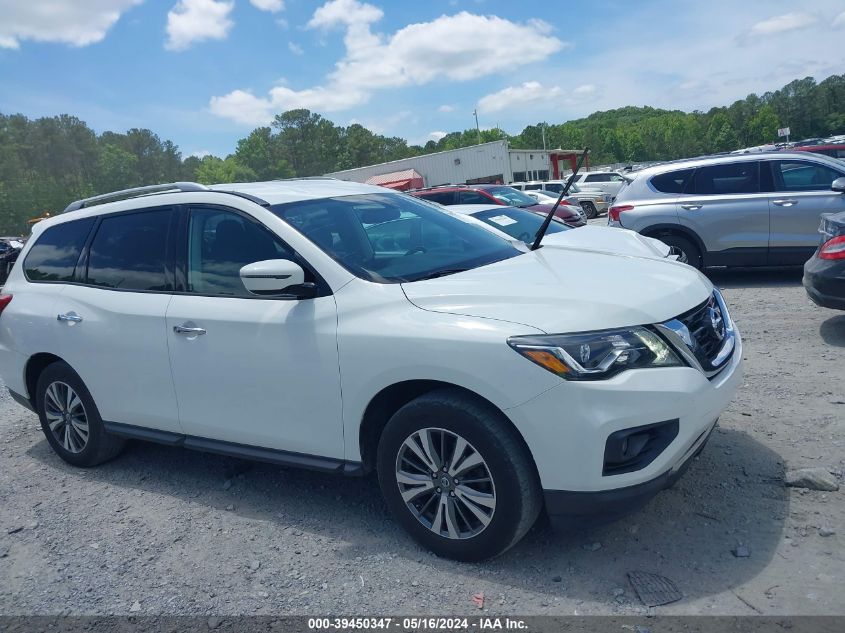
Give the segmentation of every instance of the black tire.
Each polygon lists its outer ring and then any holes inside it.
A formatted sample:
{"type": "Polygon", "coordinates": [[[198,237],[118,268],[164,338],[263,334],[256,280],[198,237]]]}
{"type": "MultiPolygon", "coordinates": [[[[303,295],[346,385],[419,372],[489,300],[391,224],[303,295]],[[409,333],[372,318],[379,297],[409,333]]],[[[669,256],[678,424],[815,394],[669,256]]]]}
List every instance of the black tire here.
{"type": "Polygon", "coordinates": [[[585,212],[588,219],[592,219],[597,218],[599,214],[597,209],[594,203],[589,201],[585,201],[581,203],[581,205],[585,212]]]}
{"type": "MultiPolygon", "coordinates": [[[[535,522],[542,508],[542,491],[534,463],[520,437],[500,411],[485,401],[471,397],[456,389],[445,388],[424,394],[404,406],[392,416],[381,435],[378,448],[377,465],[380,486],[387,505],[396,518],[415,540],[439,556],[464,561],[479,561],[499,555],[519,541],[535,522]],[[476,533],[460,538],[450,538],[423,524],[411,510],[403,499],[397,479],[397,465],[404,443],[416,432],[427,428],[446,431],[448,437],[459,436],[468,443],[467,456],[472,455],[472,449],[480,455],[493,483],[495,504],[487,524],[476,533]]],[[[432,491],[435,506],[445,497],[432,491]]],[[[452,483],[458,488],[467,489],[467,485],[459,486],[457,476],[452,483]]],[[[468,529],[469,523],[463,518],[457,522],[468,529]]],[[[431,479],[440,482],[440,473],[431,479]]],[[[466,470],[468,478],[472,470],[466,470]]],[[[469,511],[465,515],[473,518],[469,511]]],[[[474,483],[475,487],[485,485],[474,483]]]]}
{"type": "Polygon", "coordinates": [[[658,235],[659,239],[672,248],[674,253],[679,255],[678,260],[691,266],[699,270],[703,270],[703,260],[701,251],[695,243],[686,237],[674,234],[658,235]]]}
{"type": "MultiPolygon", "coordinates": [[[[85,384],[76,372],[66,363],[58,361],[45,368],[39,377],[35,393],[35,404],[44,434],[55,452],[65,461],[78,467],[91,467],[112,459],[119,454],[125,444],[124,440],[106,433],[98,410],[85,384]],[[52,385],[55,390],[61,391],[68,385],[81,401],[82,414],[87,425],[87,437],[82,441],[82,434],[73,430],[73,426],[68,430],[72,435],[69,445],[79,450],[69,450],[57,436],[69,425],[66,418],[57,425],[57,432],[52,431],[48,414],[55,421],[56,414],[53,395],[48,396],[48,390],[52,385]]],[[[80,410],[78,405],[72,411],[78,414],[80,410]]]]}

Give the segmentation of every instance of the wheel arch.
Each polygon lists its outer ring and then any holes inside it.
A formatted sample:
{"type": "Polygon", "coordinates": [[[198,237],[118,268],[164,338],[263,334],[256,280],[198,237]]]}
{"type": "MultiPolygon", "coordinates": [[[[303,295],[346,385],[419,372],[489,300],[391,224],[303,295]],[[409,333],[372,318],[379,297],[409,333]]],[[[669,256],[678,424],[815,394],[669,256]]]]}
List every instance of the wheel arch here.
{"type": "Polygon", "coordinates": [[[523,435],[506,413],[488,399],[469,389],[456,384],[442,381],[424,379],[426,380],[405,380],[385,387],[372,398],[365,409],[359,430],[359,447],[364,473],[372,472],[375,468],[378,443],[382,432],[390,418],[405,404],[424,394],[437,389],[450,389],[458,392],[467,397],[481,402],[498,412],[503,420],[510,426],[525,449],[537,474],[537,467],[532,453],[523,435]]]}
{"type": "Polygon", "coordinates": [[[706,266],[708,253],[706,246],[698,235],[693,231],[681,225],[667,223],[663,224],[652,225],[638,232],[644,236],[658,239],[662,236],[667,235],[676,235],[690,240],[698,247],[704,262],[706,266]]]}
{"type": "Polygon", "coordinates": [[[54,354],[45,352],[39,352],[30,357],[25,365],[24,378],[27,394],[27,398],[31,404],[35,407],[35,393],[39,378],[42,372],[50,365],[56,362],[67,362],[60,357],[54,354]]]}

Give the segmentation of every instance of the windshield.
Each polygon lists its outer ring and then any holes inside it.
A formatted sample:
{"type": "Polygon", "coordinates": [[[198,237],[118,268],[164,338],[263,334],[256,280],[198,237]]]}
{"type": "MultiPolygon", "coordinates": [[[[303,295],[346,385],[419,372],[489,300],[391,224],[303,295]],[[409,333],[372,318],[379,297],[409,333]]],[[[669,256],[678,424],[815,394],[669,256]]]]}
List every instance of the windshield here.
{"type": "Polygon", "coordinates": [[[486,192],[501,201],[510,206],[515,206],[519,207],[532,206],[537,204],[536,200],[524,193],[511,187],[494,187],[486,189],[486,192]]]}
{"type": "Polygon", "coordinates": [[[481,227],[459,220],[429,204],[407,195],[396,193],[380,193],[302,201],[271,206],[271,211],[298,230],[349,271],[361,278],[380,283],[408,282],[475,268],[522,254],[512,244],[481,227]]]}
{"type": "MultiPolygon", "coordinates": [[[[502,208],[482,211],[472,214],[473,217],[529,245],[533,243],[537,233],[545,220],[545,216],[526,210],[515,208],[502,208]]],[[[554,217],[547,230],[547,235],[572,229],[554,217]]]]}

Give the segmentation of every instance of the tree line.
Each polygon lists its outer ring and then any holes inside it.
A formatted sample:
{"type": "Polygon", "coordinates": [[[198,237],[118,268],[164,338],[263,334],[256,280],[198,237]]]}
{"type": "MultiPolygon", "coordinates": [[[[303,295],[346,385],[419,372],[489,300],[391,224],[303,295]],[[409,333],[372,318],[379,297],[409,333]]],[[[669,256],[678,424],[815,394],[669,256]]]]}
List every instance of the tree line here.
{"type": "Polygon", "coordinates": [[[832,76],[819,83],[810,77],[793,81],[777,91],[751,95],[728,106],[690,113],[645,107],[627,107],[595,113],[563,124],[531,124],[515,136],[497,128],[478,131],[474,127],[422,145],[409,145],[405,139],[377,134],[358,124],[341,127],[318,114],[300,108],[277,115],[270,126],[259,127],[238,142],[235,151],[228,156],[184,157],[176,145],[147,129],[132,129],[125,133],[107,132],[98,135],[80,119],[69,114],[32,120],[21,114],[0,115],[0,234],[25,234],[28,230],[27,220],[45,213],[58,213],[71,200],[129,187],[183,180],[205,183],[250,181],[315,175],[471,145],[506,138],[514,148],[541,148],[544,135],[547,147],[572,149],[591,147],[591,164],[668,160],[774,142],[779,127],[790,126],[793,139],[845,132],[845,74],[832,76]]]}

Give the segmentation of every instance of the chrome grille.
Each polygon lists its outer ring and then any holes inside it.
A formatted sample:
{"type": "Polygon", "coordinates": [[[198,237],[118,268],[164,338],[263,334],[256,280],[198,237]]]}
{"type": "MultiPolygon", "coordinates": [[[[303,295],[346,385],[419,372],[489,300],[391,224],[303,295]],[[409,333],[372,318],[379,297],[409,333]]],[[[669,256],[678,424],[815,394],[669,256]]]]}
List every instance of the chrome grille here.
{"type": "Polygon", "coordinates": [[[729,314],[719,291],[715,290],[709,299],[695,308],[667,322],[660,324],[660,328],[688,361],[699,368],[709,377],[713,377],[723,369],[732,355],[735,343],[735,334],[729,314]]]}

